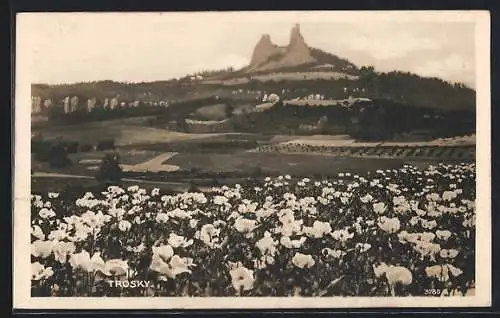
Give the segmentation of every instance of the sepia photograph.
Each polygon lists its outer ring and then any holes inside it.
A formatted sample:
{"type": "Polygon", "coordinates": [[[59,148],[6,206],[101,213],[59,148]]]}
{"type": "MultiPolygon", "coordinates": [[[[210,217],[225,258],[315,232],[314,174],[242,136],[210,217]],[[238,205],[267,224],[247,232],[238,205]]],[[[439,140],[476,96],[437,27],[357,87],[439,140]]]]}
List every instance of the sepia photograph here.
{"type": "Polygon", "coordinates": [[[111,309],[435,307],[478,307],[491,305],[490,126],[490,23],[487,11],[288,12],[21,13],[16,20],[14,256],[14,306],[21,308],[111,309]]]}

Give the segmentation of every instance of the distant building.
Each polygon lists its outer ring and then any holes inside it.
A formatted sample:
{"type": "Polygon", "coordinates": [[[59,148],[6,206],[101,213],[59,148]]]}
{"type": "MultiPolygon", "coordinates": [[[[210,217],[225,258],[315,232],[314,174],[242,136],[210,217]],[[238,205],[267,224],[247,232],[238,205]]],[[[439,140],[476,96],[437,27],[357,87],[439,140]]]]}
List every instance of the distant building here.
{"type": "Polygon", "coordinates": [[[300,124],[299,126],[299,130],[306,132],[312,132],[317,130],[317,127],[315,125],[305,124],[300,124]]]}
{"type": "Polygon", "coordinates": [[[52,99],[46,99],[45,101],[44,99],[43,106],[46,109],[50,109],[48,108],[52,107],[53,104],[52,99]]]}
{"type": "Polygon", "coordinates": [[[136,100],[136,102],[135,100],[132,104],[133,107],[139,107],[140,103],[140,102],[136,100]]]}
{"type": "Polygon", "coordinates": [[[32,102],[31,106],[31,110],[32,114],[36,114],[41,113],[42,110],[41,107],[42,100],[41,97],[37,96],[31,98],[32,102]]]}
{"type": "Polygon", "coordinates": [[[231,121],[227,119],[220,121],[199,121],[195,120],[185,119],[186,127],[187,132],[192,133],[214,133],[231,132],[233,128],[231,121]]]}
{"type": "Polygon", "coordinates": [[[327,116],[322,116],[319,120],[317,124],[317,128],[322,129],[324,129],[328,122],[328,120],[327,116]]]}
{"type": "Polygon", "coordinates": [[[118,107],[119,103],[118,99],[115,97],[111,99],[110,102],[110,109],[114,109],[118,107]]]}
{"type": "Polygon", "coordinates": [[[92,112],[92,111],[96,106],[96,98],[94,97],[95,98],[91,98],[87,100],[87,108],[88,112],[92,112]]]}
{"type": "Polygon", "coordinates": [[[78,96],[73,96],[70,100],[71,112],[74,112],[78,110],[79,104],[79,100],[78,96]]]}
{"type": "Polygon", "coordinates": [[[64,113],[67,114],[71,113],[70,98],[69,96],[68,96],[63,99],[63,101],[64,113]]]}
{"type": "Polygon", "coordinates": [[[276,94],[270,94],[267,99],[268,102],[273,103],[277,103],[280,99],[278,95],[276,94]]]}

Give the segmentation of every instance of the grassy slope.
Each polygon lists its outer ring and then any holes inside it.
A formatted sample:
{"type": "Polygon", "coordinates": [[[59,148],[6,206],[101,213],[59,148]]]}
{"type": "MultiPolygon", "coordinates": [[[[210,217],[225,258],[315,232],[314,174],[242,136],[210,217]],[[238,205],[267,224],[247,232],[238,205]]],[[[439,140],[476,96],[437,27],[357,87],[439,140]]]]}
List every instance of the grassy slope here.
{"type": "Polygon", "coordinates": [[[188,170],[194,168],[211,171],[219,171],[223,172],[232,171],[251,171],[259,168],[266,172],[275,173],[286,173],[296,175],[307,175],[337,172],[348,170],[355,172],[367,171],[374,168],[381,169],[397,167],[404,163],[397,159],[363,159],[341,158],[304,154],[258,153],[252,153],[240,152],[229,154],[214,153],[208,154],[179,154],[169,159],[166,163],[180,166],[183,169],[188,170]]]}
{"type": "Polygon", "coordinates": [[[139,144],[152,144],[173,141],[186,140],[209,137],[212,134],[189,134],[148,127],[142,124],[132,123],[126,120],[113,120],[111,121],[93,122],[76,125],[71,125],[45,126],[36,130],[42,133],[44,139],[50,139],[62,137],[66,140],[76,141],[83,143],[95,144],[99,140],[110,138],[115,139],[116,146],[139,144]]]}

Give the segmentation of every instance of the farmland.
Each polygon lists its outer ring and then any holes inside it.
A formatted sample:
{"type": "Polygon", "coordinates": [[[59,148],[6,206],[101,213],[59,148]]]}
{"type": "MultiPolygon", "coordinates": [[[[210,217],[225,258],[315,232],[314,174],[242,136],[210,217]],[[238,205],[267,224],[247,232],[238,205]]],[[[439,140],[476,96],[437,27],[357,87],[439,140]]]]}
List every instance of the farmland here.
{"type": "Polygon", "coordinates": [[[111,138],[115,140],[115,149],[72,153],[67,154],[72,163],[69,167],[54,169],[33,159],[32,164],[33,172],[55,173],[61,175],[57,178],[37,175],[33,176],[33,185],[38,187],[52,182],[57,189],[69,184],[83,183],[90,186],[105,154],[118,153],[124,178],[139,180],[144,184],[157,185],[163,188],[180,189],[175,183],[181,183],[184,190],[190,184],[206,186],[222,182],[230,184],[251,178],[261,179],[266,175],[274,176],[283,173],[299,176],[333,176],[342,170],[357,173],[380,169],[396,169],[405,164],[412,164],[423,167],[427,164],[438,162],[448,162],[453,163],[473,161],[475,152],[475,136],[420,142],[397,141],[391,142],[359,142],[348,136],[338,135],[295,136],[251,133],[190,134],[148,127],[148,118],[123,119],[74,125],[56,125],[39,128],[44,138],[50,139],[62,136],[66,140],[92,144],[104,138],[111,138]],[[87,177],[87,179],[64,178],[65,174],[87,177]]]}
{"type": "Polygon", "coordinates": [[[315,80],[335,80],[342,79],[357,80],[358,78],[357,76],[349,75],[344,73],[328,71],[312,71],[307,72],[279,73],[255,75],[244,77],[230,79],[224,80],[207,80],[203,82],[206,84],[221,84],[227,86],[246,84],[253,80],[257,80],[262,82],[277,81],[285,81],[283,80],[292,81],[315,80]]]}
{"type": "Polygon", "coordinates": [[[218,172],[237,171],[252,171],[261,170],[273,174],[286,173],[303,176],[315,174],[326,174],[335,173],[340,170],[351,169],[354,171],[361,171],[375,167],[386,168],[395,167],[401,165],[404,161],[396,160],[379,160],[375,159],[371,160],[354,160],[351,158],[338,158],[326,156],[320,156],[312,154],[291,154],[269,153],[252,153],[238,152],[240,153],[224,154],[217,153],[203,154],[180,154],[167,160],[168,164],[178,165],[185,170],[196,169],[218,172]]]}
{"type": "Polygon", "coordinates": [[[164,142],[202,138],[214,135],[212,134],[189,134],[148,127],[146,122],[151,118],[145,117],[140,118],[124,119],[96,122],[86,123],[76,125],[52,125],[37,129],[33,129],[33,132],[41,132],[44,138],[49,139],[60,137],[64,137],[65,140],[78,141],[76,142],[93,144],[97,141],[103,139],[110,138],[115,140],[115,145],[120,146],[139,144],[152,144],[164,142]]]}

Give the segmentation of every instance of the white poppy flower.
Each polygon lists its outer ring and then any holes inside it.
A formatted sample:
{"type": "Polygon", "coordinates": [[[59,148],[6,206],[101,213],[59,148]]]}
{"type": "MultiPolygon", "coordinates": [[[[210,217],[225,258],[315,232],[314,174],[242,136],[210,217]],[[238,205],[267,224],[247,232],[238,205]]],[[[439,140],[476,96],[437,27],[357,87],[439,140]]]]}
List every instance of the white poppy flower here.
{"type": "Polygon", "coordinates": [[[339,241],[344,242],[354,237],[354,233],[349,233],[349,231],[344,229],[340,229],[342,230],[337,230],[333,232],[330,234],[334,239],[339,241]]]}
{"type": "Polygon", "coordinates": [[[120,231],[124,232],[130,230],[130,229],[132,225],[129,221],[125,220],[121,220],[118,225],[118,227],[120,230],[120,231]]]}
{"type": "Polygon", "coordinates": [[[67,262],[67,256],[71,254],[75,251],[76,248],[74,243],[72,242],[58,242],[54,244],[52,248],[52,252],[54,253],[55,260],[63,264],[67,262]]]}
{"type": "Polygon", "coordinates": [[[47,279],[51,277],[54,273],[51,266],[46,268],[41,264],[38,262],[34,262],[36,263],[31,263],[31,280],[35,280],[37,281],[43,279],[47,279]]]}
{"type": "Polygon", "coordinates": [[[103,273],[108,276],[122,276],[127,274],[127,271],[129,267],[126,261],[119,259],[110,259],[112,260],[108,260],[105,264],[104,272],[103,273]]]}
{"type": "Polygon", "coordinates": [[[314,221],[313,226],[311,227],[304,227],[303,231],[307,236],[317,238],[321,238],[325,235],[331,233],[332,229],[329,223],[327,222],[314,221]]]}
{"type": "Polygon", "coordinates": [[[447,240],[451,237],[452,233],[450,231],[446,230],[436,230],[435,235],[436,233],[437,238],[441,240],[447,240]]]}
{"type": "Polygon", "coordinates": [[[387,209],[385,203],[381,202],[375,202],[377,203],[373,203],[373,209],[375,213],[379,214],[383,214],[387,209]]]}
{"type": "Polygon", "coordinates": [[[388,233],[393,233],[397,232],[400,228],[400,222],[398,218],[397,217],[393,218],[388,218],[384,216],[382,216],[377,224],[379,228],[388,233]]]}
{"type": "Polygon", "coordinates": [[[240,218],[235,221],[234,226],[238,232],[243,233],[248,233],[253,231],[257,226],[257,221],[243,218],[240,218]]]}
{"type": "Polygon", "coordinates": [[[194,243],[193,239],[187,240],[184,236],[180,236],[174,233],[170,233],[168,240],[169,245],[173,247],[174,248],[182,247],[184,248],[189,246],[193,244],[194,243]]]}
{"type": "Polygon", "coordinates": [[[347,254],[344,251],[340,250],[335,250],[328,248],[323,248],[322,253],[325,257],[339,258],[345,255],[347,254]]]}
{"type": "Polygon", "coordinates": [[[289,249],[295,248],[299,248],[305,243],[306,239],[307,238],[303,236],[299,238],[301,239],[295,240],[291,240],[289,236],[282,236],[280,240],[280,244],[285,247],[289,249]]]}
{"type": "Polygon", "coordinates": [[[43,219],[48,219],[56,216],[55,212],[51,209],[46,208],[42,208],[39,212],[38,215],[43,219]]]}
{"type": "Polygon", "coordinates": [[[297,252],[292,259],[292,263],[296,266],[300,268],[309,268],[313,266],[314,266],[315,262],[312,256],[310,255],[304,254],[297,252]]]}
{"type": "Polygon", "coordinates": [[[51,255],[53,246],[56,244],[56,241],[48,240],[49,241],[47,241],[39,240],[35,241],[31,244],[31,254],[36,257],[46,258],[50,256],[51,255]]]}
{"type": "Polygon", "coordinates": [[[91,259],[90,254],[86,251],[84,250],[79,253],[73,254],[70,256],[69,263],[73,268],[74,269],[78,269],[80,268],[85,271],[90,272],[93,270],[91,263],[91,259]]]}
{"type": "Polygon", "coordinates": [[[44,240],[45,239],[45,235],[39,225],[33,225],[31,229],[31,235],[32,235],[38,239],[40,240],[44,240]]]}
{"type": "Polygon", "coordinates": [[[367,243],[357,243],[355,247],[360,249],[360,252],[363,253],[371,249],[371,244],[367,243]]]}
{"type": "Polygon", "coordinates": [[[279,243],[273,239],[270,232],[266,231],[263,238],[256,242],[256,247],[260,250],[261,254],[266,255],[266,254],[275,255],[276,251],[276,245],[279,243]]]}
{"type": "Polygon", "coordinates": [[[442,265],[436,265],[428,267],[426,267],[425,271],[427,276],[429,277],[433,277],[437,278],[442,281],[446,281],[445,282],[449,280],[450,274],[455,277],[456,277],[460,276],[463,272],[462,270],[450,264],[446,264],[442,265]]]}
{"type": "Polygon", "coordinates": [[[253,289],[255,281],[253,270],[251,270],[241,265],[234,268],[230,270],[231,282],[235,290],[239,291],[242,290],[247,291],[253,289]]]}
{"type": "Polygon", "coordinates": [[[455,258],[458,254],[459,253],[458,250],[454,249],[442,249],[440,252],[440,256],[443,258],[455,258]]]}
{"type": "Polygon", "coordinates": [[[170,259],[174,254],[174,252],[172,246],[168,245],[163,245],[159,246],[153,246],[152,249],[153,254],[157,254],[158,255],[163,259],[165,260],[165,261],[170,259]]]}

